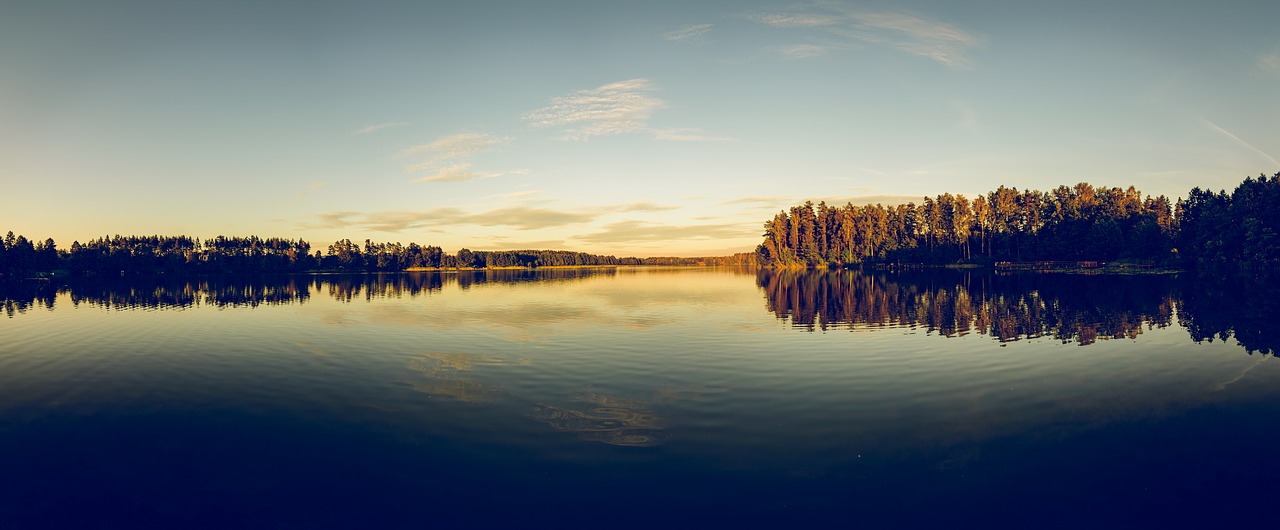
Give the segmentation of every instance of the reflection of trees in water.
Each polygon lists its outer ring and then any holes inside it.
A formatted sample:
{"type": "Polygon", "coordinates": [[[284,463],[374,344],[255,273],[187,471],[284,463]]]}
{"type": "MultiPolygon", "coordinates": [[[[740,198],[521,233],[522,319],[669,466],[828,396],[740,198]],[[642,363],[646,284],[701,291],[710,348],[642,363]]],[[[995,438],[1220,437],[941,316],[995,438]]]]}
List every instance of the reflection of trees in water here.
{"type": "Polygon", "coordinates": [[[1275,354],[1280,348],[1280,292],[1280,278],[1274,273],[1260,273],[1208,278],[1189,275],[1181,281],[1181,303],[1179,307],[1179,320],[1188,330],[1194,341],[1226,340],[1232,337],[1250,353],[1275,354]]]}
{"type": "Polygon", "coordinates": [[[317,291],[324,292],[336,300],[347,302],[360,299],[369,300],[376,298],[384,298],[417,297],[425,293],[438,292],[443,288],[444,283],[439,273],[417,273],[403,274],[394,273],[390,274],[331,274],[314,276],[313,281],[317,291]]]}
{"type": "Polygon", "coordinates": [[[438,291],[451,284],[464,289],[487,284],[579,281],[596,276],[616,274],[613,269],[524,269],[414,273],[287,275],[181,277],[78,277],[63,282],[37,281],[0,282],[0,306],[10,318],[35,306],[53,307],[59,294],[67,294],[75,306],[83,303],[110,308],[181,308],[205,305],[219,307],[251,307],[306,302],[314,291],[345,302],[362,299],[416,297],[438,291]]]}
{"type": "Polygon", "coordinates": [[[46,281],[30,281],[26,282],[0,282],[0,305],[7,316],[11,318],[18,314],[24,313],[33,307],[42,306],[48,309],[53,309],[58,291],[57,287],[46,281]]]}
{"type": "Polygon", "coordinates": [[[557,283],[569,281],[577,281],[599,276],[612,277],[616,275],[616,268],[608,267],[606,268],[550,268],[528,269],[491,269],[470,271],[462,270],[446,275],[457,283],[459,287],[465,290],[473,286],[493,283],[500,284],[523,283],[557,283]]]}
{"type": "Polygon", "coordinates": [[[1167,278],[1151,276],[1112,277],[1061,275],[995,275],[987,273],[946,271],[901,273],[871,273],[851,270],[829,271],[760,270],[756,282],[765,291],[767,308],[781,319],[789,319],[793,326],[809,330],[845,328],[852,329],[883,327],[921,327],[949,338],[974,333],[989,335],[1002,342],[1031,338],[1048,337],[1084,345],[1106,338],[1135,338],[1144,326],[1167,327],[1172,321],[1175,298],[1172,283],[1167,278]]]}
{"type": "Polygon", "coordinates": [[[464,290],[487,284],[506,284],[535,282],[548,283],[580,280],[601,275],[611,276],[615,273],[613,268],[558,269],[552,268],[535,269],[505,269],[446,272],[433,271],[404,273],[366,274],[330,274],[314,276],[314,283],[317,289],[328,294],[335,299],[347,302],[358,299],[414,297],[440,291],[447,286],[455,285],[464,290]]]}
{"type": "Polygon", "coordinates": [[[621,446],[644,447],[658,445],[662,440],[663,421],[644,402],[589,392],[573,397],[574,406],[564,407],[542,404],[537,404],[531,416],[548,424],[556,430],[575,433],[583,440],[592,441],[621,446]]]}
{"type": "Polygon", "coordinates": [[[87,304],[115,309],[148,308],[182,308],[203,305],[218,307],[231,307],[285,304],[306,301],[310,295],[309,279],[303,277],[277,276],[273,277],[225,277],[176,279],[168,278],[120,278],[116,279],[80,278],[61,284],[38,282],[0,283],[0,298],[7,309],[12,307],[20,312],[36,301],[52,309],[57,295],[66,294],[73,305],[87,304]]]}

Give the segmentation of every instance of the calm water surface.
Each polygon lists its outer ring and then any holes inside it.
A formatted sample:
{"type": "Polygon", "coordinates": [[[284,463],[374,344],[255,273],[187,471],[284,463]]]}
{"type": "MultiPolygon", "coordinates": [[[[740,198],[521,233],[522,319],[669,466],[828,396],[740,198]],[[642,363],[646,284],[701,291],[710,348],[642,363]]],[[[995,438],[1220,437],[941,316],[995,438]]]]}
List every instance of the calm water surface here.
{"type": "Polygon", "coordinates": [[[933,273],[788,272],[626,268],[472,273],[17,284],[4,287],[0,337],[0,527],[336,527],[529,526],[549,522],[583,526],[644,527],[724,523],[1039,527],[1201,525],[1260,521],[1279,486],[1272,448],[1280,432],[1280,362],[1268,355],[1280,335],[1272,319],[1277,303],[1270,282],[1208,284],[1183,278],[933,273]]]}

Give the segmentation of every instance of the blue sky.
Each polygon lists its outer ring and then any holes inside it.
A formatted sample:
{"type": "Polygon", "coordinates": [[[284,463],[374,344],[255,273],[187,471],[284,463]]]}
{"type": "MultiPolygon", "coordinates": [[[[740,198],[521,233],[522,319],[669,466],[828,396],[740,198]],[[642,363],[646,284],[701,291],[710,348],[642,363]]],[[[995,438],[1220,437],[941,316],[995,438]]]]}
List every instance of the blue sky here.
{"type": "Polygon", "coordinates": [[[337,239],[416,242],[456,249],[553,248],[628,255],[699,255],[751,250],[772,213],[803,201],[899,203],[945,192],[976,195],[1001,185],[1041,189],[1083,181],[1181,197],[1193,186],[1228,189],[1245,177],[1280,171],[1280,33],[1280,3],[1268,2],[322,2],[47,2],[6,2],[0,12],[0,228],[67,245],[107,234],[256,235],[306,238],[318,249],[337,239]]]}

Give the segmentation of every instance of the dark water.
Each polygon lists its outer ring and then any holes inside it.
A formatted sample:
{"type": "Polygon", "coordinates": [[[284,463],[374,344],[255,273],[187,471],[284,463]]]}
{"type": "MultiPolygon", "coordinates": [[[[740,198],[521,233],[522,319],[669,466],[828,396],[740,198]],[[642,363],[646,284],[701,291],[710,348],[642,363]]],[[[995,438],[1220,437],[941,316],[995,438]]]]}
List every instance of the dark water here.
{"type": "Polygon", "coordinates": [[[1269,354],[1280,342],[1275,283],[1262,280],[1211,281],[1164,276],[996,275],[974,272],[896,274],[759,272],[693,269],[621,269],[364,276],[325,276],[12,284],[0,287],[6,317],[0,317],[0,528],[61,527],[381,528],[578,526],[667,528],[694,524],[1013,527],[1190,527],[1270,521],[1269,502],[1280,490],[1275,444],[1280,440],[1280,366],[1269,354]]]}

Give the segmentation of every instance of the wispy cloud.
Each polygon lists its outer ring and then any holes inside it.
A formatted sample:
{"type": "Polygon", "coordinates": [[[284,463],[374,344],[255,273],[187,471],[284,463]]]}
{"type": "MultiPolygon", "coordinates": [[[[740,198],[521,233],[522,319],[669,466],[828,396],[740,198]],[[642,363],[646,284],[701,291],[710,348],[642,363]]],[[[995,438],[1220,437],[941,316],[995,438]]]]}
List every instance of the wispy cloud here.
{"type": "Polygon", "coordinates": [[[534,190],[525,190],[512,192],[508,192],[489,195],[484,198],[488,199],[493,199],[511,201],[522,201],[536,197],[544,193],[544,190],[532,189],[534,190]]]}
{"type": "Polygon", "coordinates": [[[473,250],[484,250],[488,251],[499,250],[553,249],[559,249],[567,246],[564,240],[560,239],[544,240],[537,240],[531,241],[527,240],[513,241],[501,236],[496,236],[491,238],[486,242],[482,242],[478,245],[470,247],[473,250]]]}
{"type": "Polygon", "coordinates": [[[1272,73],[1280,74],[1280,49],[1271,53],[1260,55],[1258,61],[1259,68],[1272,73]]]}
{"type": "Polygon", "coordinates": [[[821,56],[826,54],[831,50],[830,46],[817,45],[811,44],[795,44],[778,47],[776,50],[787,57],[801,59],[821,56]]]}
{"type": "Polygon", "coordinates": [[[729,137],[719,136],[704,134],[701,129],[693,128],[666,128],[664,129],[652,129],[648,130],[653,134],[654,139],[662,141],[683,142],[723,142],[732,141],[733,139],[729,137]]]}
{"type": "Polygon", "coordinates": [[[369,134],[384,129],[400,127],[407,125],[407,122],[387,122],[389,123],[384,123],[372,125],[368,125],[353,131],[353,134],[369,134]]]}
{"type": "Polygon", "coordinates": [[[548,106],[527,113],[522,117],[534,127],[551,127],[564,129],[563,140],[586,140],[594,137],[630,133],[650,133],[657,139],[671,141],[722,141],[722,138],[704,135],[698,129],[655,129],[650,127],[649,121],[654,111],[666,106],[665,102],[653,95],[656,89],[650,80],[639,78],[602,85],[597,88],[578,91],[551,99],[548,106]]]}
{"type": "Polygon", "coordinates": [[[791,203],[798,200],[791,196],[784,196],[751,196],[728,200],[723,202],[723,204],[732,205],[738,204],[759,205],[774,205],[791,203]]]}
{"type": "Polygon", "coordinates": [[[474,171],[470,169],[473,164],[467,163],[463,163],[442,167],[432,167],[430,174],[413,180],[413,182],[457,182],[474,180],[493,177],[503,175],[499,172],[486,172],[474,171]]]}
{"type": "Polygon", "coordinates": [[[350,225],[348,218],[359,215],[359,212],[349,211],[336,211],[323,213],[316,215],[316,221],[306,226],[306,228],[341,228],[350,225]]]}
{"type": "Polygon", "coordinates": [[[748,226],[732,224],[673,225],[641,222],[632,220],[607,224],[602,231],[574,236],[573,239],[587,243],[625,243],[688,240],[712,240],[754,237],[758,231],[754,223],[748,226]]]}
{"type": "Polygon", "coordinates": [[[302,199],[307,197],[312,194],[321,190],[328,185],[324,182],[313,182],[308,184],[305,190],[296,193],[294,198],[302,199]]]}
{"type": "Polygon", "coordinates": [[[415,146],[406,149],[402,152],[407,155],[427,154],[431,156],[433,160],[450,160],[469,157],[477,153],[504,143],[504,139],[481,133],[460,133],[439,138],[431,142],[415,146]]]}
{"type": "Polygon", "coordinates": [[[428,173],[417,179],[413,182],[452,182],[473,180],[503,175],[505,172],[488,172],[473,170],[469,159],[475,155],[505,143],[507,139],[480,133],[460,133],[439,138],[431,142],[407,148],[402,151],[403,156],[425,156],[423,160],[405,167],[406,171],[412,173],[428,173]]]}
{"type": "MultiPolygon", "coordinates": [[[[655,212],[677,209],[678,206],[664,205],[646,201],[635,201],[626,203],[601,205],[589,208],[561,209],[529,205],[511,205],[479,211],[453,207],[441,207],[424,210],[387,210],[371,212],[338,211],[319,214],[304,228],[353,228],[387,232],[465,225],[492,227],[507,227],[519,230],[531,230],[591,222],[604,216],[621,213],[644,212],[655,212]]],[[[540,191],[492,196],[523,200],[540,191]]]]}
{"type": "Polygon", "coordinates": [[[565,130],[566,139],[585,139],[595,136],[637,132],[646,130],[648,121],[654,111],[665,106],[664,102],[650,94],[655,90],[649,79],[632,79],[608,84],[592,89],[580,90],[567,95],[553,98],[548,106],[528,113],[523,117],[535,127],[571,127],[565,130]]]}
{"type": "Polygon", "coordinates": [[[1260,149],[1249,143],[1227,130],[1210,121],[1202,119],[1201,122],[1207,127],[1221,134],[1243,146],[1251,150],[1265,158],[1277,167],[1280,167],[1280,161],[1260,149]]]}
{"type": "Polygon", "coordinates": [[[710,31],[713,26],[712,24],[696,24],[685,26],[677,30],[669,32],[663,34],[663,38],[669,41],[682,42],[699,42],[705,40],[706,34],[710,31]]]}
{"type": "Polygon", "coordinates": [[[621,213],[630,212],[646,212],[667,211],[676,209],[680,206],[662,205],[648,201],[635,201],[627,203],[606,207],[608,211],[621,213]]]}
{"type": "Polygon", "coordinates": [[[391,232],[451,225],[504,226],[519,230],[529,230],[562,226],[593,221],[600,213],[568,211],[522,206],[512,206],[476,212],[452,207],[443,207],[420,211],[392,210],[363,213],[343,211],[318,214],[312,227],[335,228],[354,228],[386,232],[391,232]]]}
{"type": "Polygon", "coordinates": [[[843,18],[834,14],[804,13],[756,13],[747,17],[761,23],[777,27],[830,27],[839,25],[843,22],[843,18]]]}
{"type": "MultiPolygon", "coordinates": [[[[842,5],[825,5],[783,12],[753,13],[746,18],[776,28],[809,28],[842,38],[846,44],[868,44],[887,47],[908,54],[927,58],[953,68],[968,66],[967,52],[981,43],[982,39],[975,34],[952,25],[908,14],[888,12],[878,13],[859,11],[842,5]]],[[[795,45],[781,49],[782,53],[795,57],[811,57],[827,51],[829,47],[795,45]]]]}

